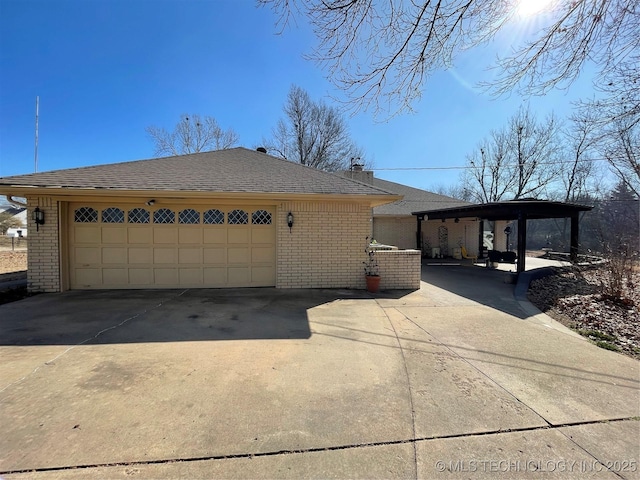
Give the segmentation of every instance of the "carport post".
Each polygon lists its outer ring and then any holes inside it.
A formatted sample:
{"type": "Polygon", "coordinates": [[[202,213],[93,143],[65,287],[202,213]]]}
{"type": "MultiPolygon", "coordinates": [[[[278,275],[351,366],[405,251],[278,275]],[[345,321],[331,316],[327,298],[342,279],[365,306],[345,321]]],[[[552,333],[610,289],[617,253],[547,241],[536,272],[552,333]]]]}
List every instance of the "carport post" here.
{"type": "Polygon", "coordinates": [[[526,227],[527,221],[526,216],[521,210],[518,214],[518,243],[517,266],[517,273],[525,272],[526,241],[526,227]]]}
{"type": "Polygon", "coordinates": [[[571,262],[577,262],[578,257],[579,237],[579,218],[578,213],[574,213],[571,217],[570,244],[570,258],[571,262]]]}

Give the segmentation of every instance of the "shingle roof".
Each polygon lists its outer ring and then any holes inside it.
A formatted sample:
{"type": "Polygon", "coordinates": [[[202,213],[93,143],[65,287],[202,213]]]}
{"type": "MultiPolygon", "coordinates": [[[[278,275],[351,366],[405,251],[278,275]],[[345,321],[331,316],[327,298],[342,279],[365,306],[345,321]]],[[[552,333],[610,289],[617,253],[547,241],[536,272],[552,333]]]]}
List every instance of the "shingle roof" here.
{"type": "Polygon", "coordinates": [[[464,206],[471,204],[468,202],[400,184],[373,177],[373,186],[404,196],[402,200],[380,206],[374,207],[374,215],[410,215],[416,211],[464,206]]]}
{"type": "Polygon", "coordinates": [[[274,157],[254,150],[239,147],[230,149],[179,156],[127,162],[61,170],[0,178],[0,187],[32,187],[78,189],[100,189],[120,191],[146,191],[248,193],[321,194],[352,195],[394,195],[382,188],[365,184],[337,175],[274,157]]]}

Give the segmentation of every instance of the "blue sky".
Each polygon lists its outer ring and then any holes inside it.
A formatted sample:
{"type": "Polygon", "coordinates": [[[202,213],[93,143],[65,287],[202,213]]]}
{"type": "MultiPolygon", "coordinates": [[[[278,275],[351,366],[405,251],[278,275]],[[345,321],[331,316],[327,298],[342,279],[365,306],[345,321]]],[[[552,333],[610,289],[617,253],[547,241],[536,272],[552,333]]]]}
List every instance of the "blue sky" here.
{"type": "MultiPolygon", "coordinates": [[[[0,177],[34,172],[34,131],[36,95],[40,97],[38,171],[42,171],[149,158],[153,157],[153,146],[144,129],[151,124],[172,129],[183,112],[214,116],[223,128],[233,128],[240,136],[240,146],[257,147],[277,123],[290,86],[295,83],[308,91],[313,98],[330,102],[330,95],[339,95],[315,64],[303,59],[316,42],[303,20],[277,36],[276,19],[269,9],[255,7],[254,0],[46,0],[0,0],[0,177]]],[[[586,74],[568,90],[526,99],[514,94],[508,98],[494,99],[471,86],[487,75],[485,69],[498,52],[508,52],[514,41],[534,26],[529,22],[520,22],[486,48],[470,51],[457,61],[454,72],[437,72],[426,85],[422,101],[414,105],[418,113],[402,115],[381,123],[368,111],[348,119],[352,136],[374,163],[377,177],[427,189],[457,183],[459,171],[445,168],[464,165],[466,156],[493,128],[501,128],[522,103],[528,103],[541,118],[553,109],[561,118],[569,115],[571,100],[592,96],[591,80],[586,74]],[[412,170],[417,167],[443,168],[432,170],[412,170]]]]}

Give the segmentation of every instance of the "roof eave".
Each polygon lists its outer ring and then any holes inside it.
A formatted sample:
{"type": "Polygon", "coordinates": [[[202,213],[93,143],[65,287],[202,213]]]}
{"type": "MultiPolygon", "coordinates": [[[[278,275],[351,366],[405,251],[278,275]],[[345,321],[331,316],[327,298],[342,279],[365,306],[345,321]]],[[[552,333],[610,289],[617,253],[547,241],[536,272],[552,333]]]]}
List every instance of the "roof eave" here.
{"type": "Polygon", "coordinates": [[[352,201],[360,203],[367,203],[373,207],[395,202],[402,199],[402,195],[388,194],[352,194],[330,193],[300,193],[278,192],[230,192],[208,191],[168,190],[130,190],[99,188],[90,188],[51,186],[0,185],[0,195],[18,196],[22,197],[33,196],[52,196],[59,200],[70,200],[81,197],[112,197],[147,198],[151,196],[155,198],[188,199],[218,198],[272,201],[307,201],[311,200],[344,201],[352,201]]]}

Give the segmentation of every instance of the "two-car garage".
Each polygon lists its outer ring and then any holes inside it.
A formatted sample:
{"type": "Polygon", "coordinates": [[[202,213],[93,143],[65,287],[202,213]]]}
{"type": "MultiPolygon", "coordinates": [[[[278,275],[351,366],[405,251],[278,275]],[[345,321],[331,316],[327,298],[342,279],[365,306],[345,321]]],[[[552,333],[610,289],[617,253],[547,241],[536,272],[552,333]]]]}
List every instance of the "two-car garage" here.
{"type": "Polygon", "coordinates": [[[71,289],[130,288],[230,287],[274,286],[276,282],[276,248],[275,207],[255,205],[192,205],[184,206],[168,204],[163,205],[72,203],[68,207],[69,285],[71,289]]]}

